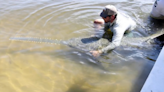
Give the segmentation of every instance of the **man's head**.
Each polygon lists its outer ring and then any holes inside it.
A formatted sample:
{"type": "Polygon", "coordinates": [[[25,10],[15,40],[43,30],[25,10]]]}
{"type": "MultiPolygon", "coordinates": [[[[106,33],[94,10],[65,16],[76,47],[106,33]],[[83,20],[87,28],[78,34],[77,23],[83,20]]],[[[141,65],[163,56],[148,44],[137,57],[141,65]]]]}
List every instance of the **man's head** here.
{"type": "Polygon", "coordinates": [[[115,6],[111,5],[109,5],[105,6],[105,7],[101,13],[100,16],[104,19],[105,23],[109,22],[113,22],[113,19],[114,21],[116,14],[117,16],[117,10],[115,6]]]}

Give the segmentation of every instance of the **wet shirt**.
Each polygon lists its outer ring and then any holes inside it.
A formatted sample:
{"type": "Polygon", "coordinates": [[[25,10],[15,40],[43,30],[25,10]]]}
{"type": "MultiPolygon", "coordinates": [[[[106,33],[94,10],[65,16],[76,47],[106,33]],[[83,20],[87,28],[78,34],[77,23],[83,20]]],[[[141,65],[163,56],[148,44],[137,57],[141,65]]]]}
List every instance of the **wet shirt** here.
{"type": "Polygon", "coordinates": [[[105,53],[110,50],[111,50],[120,45],[120,44],[125,32],[127,31],[131,31],[132,30],[136,27],[136,23],[128,16],[124,14],[120,13],[118,13],[116,19],[112,22],[114,23],[106,23],[105,26],[104,30],[107,32],[107,31],[111,31],[113,33],[112,35],[112,39],[111,44],[110,44],[106,47],[100,50],[104,53],[105,53]]]}

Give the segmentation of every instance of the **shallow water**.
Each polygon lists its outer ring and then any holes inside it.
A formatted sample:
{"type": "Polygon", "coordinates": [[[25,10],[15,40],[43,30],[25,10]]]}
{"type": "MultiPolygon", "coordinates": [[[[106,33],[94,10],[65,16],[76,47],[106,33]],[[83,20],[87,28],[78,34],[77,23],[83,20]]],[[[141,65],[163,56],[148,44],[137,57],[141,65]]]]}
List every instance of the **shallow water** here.
{"type": "Polygon", "coordinates": [[[152,23],[150,22],[149,13],[151,10],[153,4],[153,0],[117,0],[113,1],[109,0],[84,0],[80,1],[76,0],[26,0],[28,1],[20,0],[15,1],[9,0],[1,1],[0,6],[0,67],[0,88],[2,92],[139,92],[154,64],[154,62],[159,54],[160,48],[159,46],[152,44],[147,47],[127,46],[121,46],[111,52],[107,55],[102,56],[97,59],[92,58],[86,54],[74,49],[67,46],[45,43],[41,43],[20,41],[16,41],[8,40],[12,37],[32,37],[67,40],[67,39],[90,35],[93,33],[93,26],[92,24],[94,19],[100,18],[99,15],[105,5],[109,4],[113,4],[118,8],[120,12],[123,12],[131,16],[137,23],[137,28],[133,32],[134,36],[141,37],[147,36],[155,32],[159,29],[155,27],[152,28],[152,23]]]}

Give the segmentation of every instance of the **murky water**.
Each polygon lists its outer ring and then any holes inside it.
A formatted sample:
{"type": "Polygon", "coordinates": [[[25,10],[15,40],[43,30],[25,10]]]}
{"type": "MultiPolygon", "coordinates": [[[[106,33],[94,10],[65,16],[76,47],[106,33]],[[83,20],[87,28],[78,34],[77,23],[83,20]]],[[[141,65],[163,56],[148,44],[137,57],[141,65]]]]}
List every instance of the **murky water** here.
{"type": "Polygon", "coordinates": [[[105,5],[112,4],[116,6],[120,11],[125,13],[131,16],[137,23],[137,28],[133,31],[134,35],[140,37],[147,36],[156,31],[156,28],[151,28],[151,25],[149,17],[149,13],[151,10],[153,4],[153,0],[145,0],[147,1],[139,0],[81,0],[83,1],[75,0],[14,0],[7,0],[3,1],[1,0],[0,7],[0,88],[1,92],[139,92],[153,66],[156,59],[159,53],[159,47],[152,44],[149,48],[132,47],[126,46],[121,46],[109,53],[108,55],[102,56],[96,60],[86,54],[64,45],[58,45],[46,43],[41,43],[20,41],[16,41],[8,40],[12,37],[35,37],[40,38],[59,39],[66,40],[71,38],[75,38],[81,36],[91,35],[93,31],[92,24],[94,19],[100,18],[99,15],[105,5]]]}

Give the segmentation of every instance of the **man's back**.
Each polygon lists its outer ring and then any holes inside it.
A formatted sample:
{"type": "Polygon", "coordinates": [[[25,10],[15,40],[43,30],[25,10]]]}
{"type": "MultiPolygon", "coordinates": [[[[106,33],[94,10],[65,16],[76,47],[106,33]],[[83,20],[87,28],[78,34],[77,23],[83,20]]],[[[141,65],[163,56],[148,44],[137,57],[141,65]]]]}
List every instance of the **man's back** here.
{"type": "Polygon", "coordinates": [[[131,18],[127,15],[123,13],[118,13],[116,22],[111,29],[112,31],[113,29],[113,32],[118,30],[114,30],[117,29],[118,26],[121,30],[122,28],[121,32],[125,33],[123,32],[128,31],[129,31],[133,30],[136,26],[136,24],[134,20],[131,19],[133,18],[131,18]]]}

